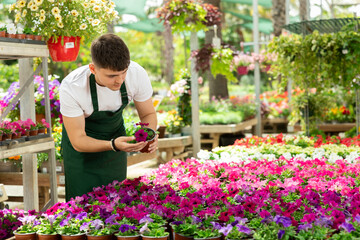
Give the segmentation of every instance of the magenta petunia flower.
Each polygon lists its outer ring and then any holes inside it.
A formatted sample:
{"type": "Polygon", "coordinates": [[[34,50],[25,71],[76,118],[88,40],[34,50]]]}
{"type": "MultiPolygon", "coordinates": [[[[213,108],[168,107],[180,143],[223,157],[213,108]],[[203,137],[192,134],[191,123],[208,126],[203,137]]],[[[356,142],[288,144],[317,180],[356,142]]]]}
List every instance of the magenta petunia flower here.
{"type": "Polygon", "coordinates": [[[135,140],[138,142],[146,141],[146,139],[148,135],[147,131],[146,133],[144,129],[139,129],[135,134],[135,140]]]}

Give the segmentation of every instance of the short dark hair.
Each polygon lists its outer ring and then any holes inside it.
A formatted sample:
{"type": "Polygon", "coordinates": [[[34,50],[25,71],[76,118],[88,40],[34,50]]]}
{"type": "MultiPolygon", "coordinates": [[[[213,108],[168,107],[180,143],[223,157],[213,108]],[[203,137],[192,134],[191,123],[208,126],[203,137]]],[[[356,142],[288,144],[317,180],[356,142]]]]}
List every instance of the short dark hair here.
{"type": "Polygon", "coordinates": [[[101,36],[92,42],[91,47],[91,55],[93,63],[97,66],[101,68],[109,69],[115,71],[120,71],[124,70],[129,66],[130,62],[130,53],[128,48],[124,41],[118,36],[114,34],[108,33],[110,34],[105,34],[101,36]]]}

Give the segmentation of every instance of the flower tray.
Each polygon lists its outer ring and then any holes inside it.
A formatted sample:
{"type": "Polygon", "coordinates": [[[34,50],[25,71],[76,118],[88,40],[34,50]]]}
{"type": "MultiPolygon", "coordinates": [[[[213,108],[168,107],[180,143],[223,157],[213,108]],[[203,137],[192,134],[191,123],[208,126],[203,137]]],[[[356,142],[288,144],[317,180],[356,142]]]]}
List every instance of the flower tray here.
{"type": "Polygon", "coordinates": [[[31,44],[46,45],[46,42],[44,41],[32,40],[24,39],[8,38],[4,37],[0,37],[0,42],[7,42],[18,43],[31,44]]]}

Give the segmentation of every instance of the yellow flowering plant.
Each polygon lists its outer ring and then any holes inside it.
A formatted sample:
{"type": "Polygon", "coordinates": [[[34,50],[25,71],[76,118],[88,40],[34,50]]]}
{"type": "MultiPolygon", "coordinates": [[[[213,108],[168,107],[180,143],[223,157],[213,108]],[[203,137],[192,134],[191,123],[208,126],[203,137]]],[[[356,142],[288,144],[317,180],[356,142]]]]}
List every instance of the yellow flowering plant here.
{"type": "Polygon", "coordinates": [[[16,2],[10,5],[9,11],[15,13],[15,23],[21,24],[27,29],[31,28],[36,33],[43,36],[46,41],[53,37],[55,39],[59,36],[66,36],[81,37],[86,41],[90,41],[98,35],[106,31],[108,23],[118,18],[118,13],[115,9],[115,3],[110,0],[17,0],[16,2]]]}
{"type": "Polygon", "coordinates": [[[181,130],[184,126],[183,118],[179,116],[178,112],[175,110],[170,110],[172,111],[168,111],[167,114],[166,118],[164,121],[164,123],[166,127],[166,131],[172,134],[182,133],[181,132],[181,130]]]}

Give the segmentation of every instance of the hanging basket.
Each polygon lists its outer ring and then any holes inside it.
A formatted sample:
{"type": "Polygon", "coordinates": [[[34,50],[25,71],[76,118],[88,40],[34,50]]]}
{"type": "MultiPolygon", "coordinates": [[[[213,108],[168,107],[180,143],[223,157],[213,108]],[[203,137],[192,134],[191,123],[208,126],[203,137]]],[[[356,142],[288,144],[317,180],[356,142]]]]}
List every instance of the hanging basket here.
{"type": "Polygon", "coordinates": [[[63,37],[59,36],[56,41],[52,36],[47,42],[47,43],[49,51],[51,57],[54,62],[66,62],[75,61],[77,57],[79,52],[80,42],[81,37],[70,37],[64,36],[63,39],[63,46],[62,43],[62,38],[63,37]]]}
{"type": "Polygon", "coordinates": [[[247,75],[248,71],[248,67],[246,66],[239,66],[237,69],[238,74],[241,75],[247,75]]]}

